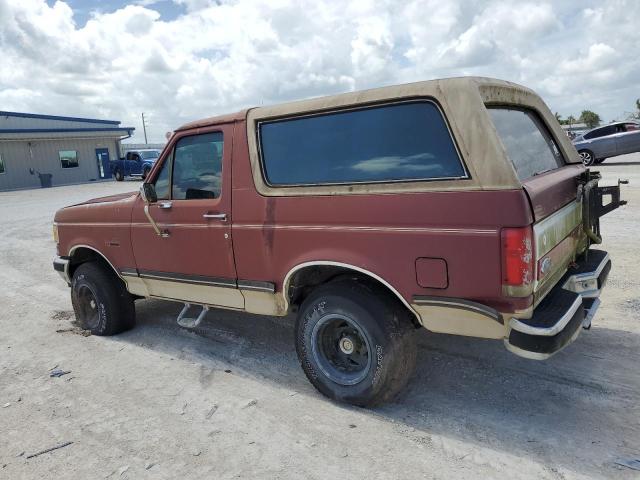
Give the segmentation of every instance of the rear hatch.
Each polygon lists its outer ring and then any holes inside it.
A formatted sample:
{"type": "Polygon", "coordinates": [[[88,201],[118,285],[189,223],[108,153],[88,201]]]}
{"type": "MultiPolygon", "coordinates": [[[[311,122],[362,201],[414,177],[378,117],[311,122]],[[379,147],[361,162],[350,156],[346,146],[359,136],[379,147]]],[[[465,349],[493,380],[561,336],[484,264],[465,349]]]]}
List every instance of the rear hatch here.
{"type": "Polygon", "coordinates": [[[576,256],[588,246],[587,240],[582,228],[582,205],[577,199],[578,182],[584,171],[582,164],[573,164],[567,163],[556,141],[538,114],[530,109],[507,106],[488,106],[488,110],[508,156],[528,196],[534,215],[535,222],[533,226],[533,279],[534,303],[538,304],[563,275],[576,256]]]}

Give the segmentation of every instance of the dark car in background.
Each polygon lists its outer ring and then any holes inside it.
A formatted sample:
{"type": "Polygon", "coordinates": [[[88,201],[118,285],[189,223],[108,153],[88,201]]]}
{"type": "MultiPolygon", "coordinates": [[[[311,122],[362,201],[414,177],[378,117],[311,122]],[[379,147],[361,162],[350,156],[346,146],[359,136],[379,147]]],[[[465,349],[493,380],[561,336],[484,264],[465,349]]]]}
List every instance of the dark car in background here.
{"type": "Polygon", "coordinates": [[[593,129],[573,139],[573,143],[583,162],[586,166],[601,163],[607,158],[632,153],[640,152],[640,122],[630,121],[617,122],[593,129]]]}

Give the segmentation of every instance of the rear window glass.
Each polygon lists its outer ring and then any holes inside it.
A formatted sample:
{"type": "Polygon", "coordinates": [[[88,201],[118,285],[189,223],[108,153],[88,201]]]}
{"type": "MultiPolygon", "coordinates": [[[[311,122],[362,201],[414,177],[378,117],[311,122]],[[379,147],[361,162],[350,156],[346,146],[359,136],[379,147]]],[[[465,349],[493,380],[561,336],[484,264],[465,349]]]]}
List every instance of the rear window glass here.
{"type": "Polygon", "coordinates": [[[495,127],[520,180],[524,180],[538,174],[561,167],[565,164],[564,160],[556,143],[537,115],[532,111],[502,107],[489,107],[489,111],[495,127]]]}
{"type": "Polygon", "coordinates": [[[266,182],[272,185],[309,185],[427,180],[466,177],[465,171],[445,122],[437,106],[430,102],[423,101],[390,105],[261,123],[259,129],[261,152],[266,182]]]}

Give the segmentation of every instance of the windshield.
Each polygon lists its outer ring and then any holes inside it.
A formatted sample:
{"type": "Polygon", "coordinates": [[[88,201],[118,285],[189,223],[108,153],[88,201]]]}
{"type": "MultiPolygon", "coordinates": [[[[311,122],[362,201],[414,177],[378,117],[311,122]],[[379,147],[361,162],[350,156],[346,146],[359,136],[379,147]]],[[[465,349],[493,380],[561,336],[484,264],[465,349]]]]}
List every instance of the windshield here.
{"type": "Polygon", "coordinates": [[[520,180],[524,180],[538,174],[561,167],[565,164],[564,160],[556,143],[534,111],[499,106],[501,107],[488,107],[494,125],[520,180]]]}
{"type": "Polygon", "coordinates": [[[145,160],[150,159],[157,159],[159,156],[159,151],[158,151],[152,150],[154,151],[143,151],[139,152],[141,158],[145,160]]]}

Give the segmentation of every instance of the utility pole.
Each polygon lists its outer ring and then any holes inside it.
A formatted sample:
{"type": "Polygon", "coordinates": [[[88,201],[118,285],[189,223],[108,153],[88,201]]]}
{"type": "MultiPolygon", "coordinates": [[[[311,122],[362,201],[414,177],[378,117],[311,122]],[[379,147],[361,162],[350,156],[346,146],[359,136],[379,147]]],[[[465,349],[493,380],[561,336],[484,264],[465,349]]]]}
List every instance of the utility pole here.
{"type": "Polygon", "coordinates": [[[147,138],[146,127],[145,122],[144,113],[141,114],[142,120],[143,128],[145,140],[145,145],[148,144],[147,138]]]}

